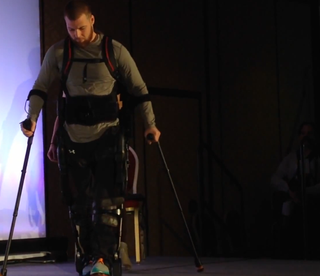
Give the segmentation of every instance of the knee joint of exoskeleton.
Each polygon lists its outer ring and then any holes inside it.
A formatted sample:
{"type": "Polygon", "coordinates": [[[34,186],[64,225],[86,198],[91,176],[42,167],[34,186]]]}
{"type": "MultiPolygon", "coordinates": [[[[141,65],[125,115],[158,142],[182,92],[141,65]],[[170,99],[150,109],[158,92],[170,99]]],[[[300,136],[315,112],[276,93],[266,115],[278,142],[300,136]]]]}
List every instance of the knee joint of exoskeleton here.
{"type": "Polygon", "coordinates": [[[110,198],[102,200],[98,206],[95,202],[93,205],[93,208],[92,219],[94,223],[104,224],[113,227],[118,227],[119,225],[122,213],[122,205],[124,201],[124,198],[120,197],[116,197],[118,198],[110,198]]]}

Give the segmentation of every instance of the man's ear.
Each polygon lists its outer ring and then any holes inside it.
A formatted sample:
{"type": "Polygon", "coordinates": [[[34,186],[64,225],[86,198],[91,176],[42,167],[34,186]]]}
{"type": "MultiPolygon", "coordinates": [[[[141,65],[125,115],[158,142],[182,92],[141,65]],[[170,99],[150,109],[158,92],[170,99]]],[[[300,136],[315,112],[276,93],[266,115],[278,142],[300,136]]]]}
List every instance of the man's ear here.
{"type": "Polygon", "coordinates": [[[94,15],[91,15],[90,21],[91,21],[92,26],[93,26],[95,22],[95,18],[94,15]]]}

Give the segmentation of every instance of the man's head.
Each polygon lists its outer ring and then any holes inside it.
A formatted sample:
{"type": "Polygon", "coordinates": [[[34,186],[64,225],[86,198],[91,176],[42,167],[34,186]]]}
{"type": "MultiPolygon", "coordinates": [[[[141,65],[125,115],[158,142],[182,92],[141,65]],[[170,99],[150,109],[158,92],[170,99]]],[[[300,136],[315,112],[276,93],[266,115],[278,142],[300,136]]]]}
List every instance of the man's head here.
{"type": "Polygon", "coordinates": [[[64,17],[66,24],[67,30],[69,35],[74,42],[83,47],[94,40],[96,34],[95,34],[93,26],[94,26],[95,19],[92,14],[90,6],[84,1],[80,0],[73,0],[68,2],[64,10],[64,17]]]}
{"type": "Polygon", "coordinates": [[[315,129],[315,125],[311,122],[304,122],[300,125],[298,133],[299,137],[299,141],[302,142],[302,141],[306,143],[307,146],[312,147],[315,145],[316,139],[315,134],[316,136],[315,129]]]}
{"type": "Polygon", "coordinates": [[[311,122],[303,122],[300,126],[298,131],[299,137],[300,140],[307,136],[310,137],[314,137],[315,135],[315,127],[313,123],[311,122]]]}

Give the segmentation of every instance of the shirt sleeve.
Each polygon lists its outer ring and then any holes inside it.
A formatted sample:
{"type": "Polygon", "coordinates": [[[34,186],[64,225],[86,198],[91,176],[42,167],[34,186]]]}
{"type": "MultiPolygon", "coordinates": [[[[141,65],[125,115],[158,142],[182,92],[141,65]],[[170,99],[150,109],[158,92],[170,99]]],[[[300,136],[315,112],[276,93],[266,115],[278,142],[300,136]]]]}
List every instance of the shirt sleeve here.
{"type": "MultiPolygon", "coordinates": [[[[53,80],[59,76],[59,71],[57,63],[56,55],[55,50],[55,44],[48,49],[46,54],[42,63],[40,71],[36,80],[31,90],[37,90],[42,92],[47,93],[48,90],[53,80]]],[[[37,121],[40,112],[43,106],[44,102],[43,98],[37,95],[32,95],[29,99],[28,114],[28,118],[34,121],[37,121]]]]}
{"type": "MultiPolygon", "coordinates": [[[[118,59],[119,71],[121,75],[122,80],[127,88],[129,93],[137,97],[142,96],[148,94],[148,90],[146,85],[142,78],[140,73],[135,62],[128,51],[122,44],[119,48],[119,54],[118,59]]],[[[151,101],[146,101],[138,105],[137,108],[142,117],[145,128],[154,127],[156,125],[155,121],[155,117],[151,101]]]]}
{"type": "Polygon", "coordinates": [[[272,175],[271,180],[271,185],[273,189],[280,191],[289,192],[289,187],[287,181],[290,181],[294,176],[296,172],[297,168],[297,161],[296,157],[294,153],[291,153],[285,157],[279,165],[275,173],[272,175]]]}

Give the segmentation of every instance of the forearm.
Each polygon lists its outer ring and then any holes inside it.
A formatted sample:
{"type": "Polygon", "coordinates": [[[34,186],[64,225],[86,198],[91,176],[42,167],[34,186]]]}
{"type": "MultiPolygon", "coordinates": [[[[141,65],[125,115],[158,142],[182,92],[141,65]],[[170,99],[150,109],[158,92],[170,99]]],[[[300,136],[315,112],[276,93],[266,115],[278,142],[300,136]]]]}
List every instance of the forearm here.
{"type": "Polygon", "coordinates": [[[27,117],[32,120],[32,121],[37,122],[39,115],[44,103],[44,99],[36,95],[31,95],[29,99],[28,111],[28,115],[27,117]]]}
{"type": "Polygon", "coordinates": [[[150,101],[147,101],[142,103],[137,106],[138,111],[142,118],[143,122],[144,128],[147,129],[151,127],[155,127],[156,125],[155,120],[155,116],[153,110],[152,105],[150,101]]]}
{"type": "Polygon", "coordinates": [[[320,183],[317,184],[306,188],[306,194],[309,195],[320,196],[320,183]]]}
{"type": "Polygon", "coordinates": [[[60,118],[56,117],[53,129],[51,140],[51,144],[52,144],[56,145],[58,140],[57,133],[59,125],[59,119],[60,118]]]}
{"type": "Polygon", "coordinates": [[[289,190],[289,188],[287,182],[281,178],[281,177],[276,174],[274,174],[271,178],[271,185],[273,189],[279,191],[288,192],[289,190]]]}

